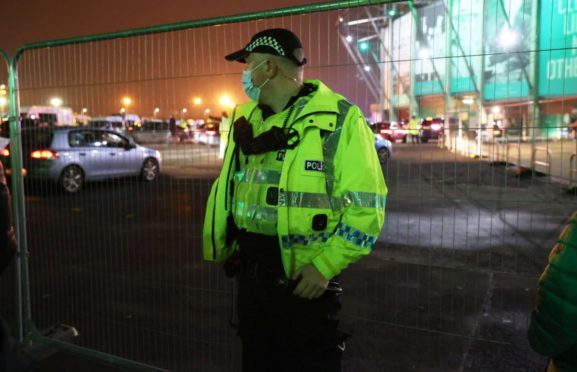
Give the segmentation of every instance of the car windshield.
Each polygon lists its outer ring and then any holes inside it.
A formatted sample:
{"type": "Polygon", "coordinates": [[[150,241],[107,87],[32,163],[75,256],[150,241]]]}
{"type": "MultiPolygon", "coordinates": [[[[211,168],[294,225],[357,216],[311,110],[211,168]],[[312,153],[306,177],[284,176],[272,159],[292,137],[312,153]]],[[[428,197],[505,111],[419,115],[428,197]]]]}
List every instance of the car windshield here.
{"type": "Polygon", "coordinates": [[[106,121],[90,121],[89,124],[89,126],[93,128],[97,128],[106,127],[108,122],[106,121]]]}
{"type": "Polygon", "coordinates": [[[29,149],[42,149],[49,148],[51,144],[54,133],[52,130],[33,129],[29,130],[22,131],[22,147],[29,149]]]}

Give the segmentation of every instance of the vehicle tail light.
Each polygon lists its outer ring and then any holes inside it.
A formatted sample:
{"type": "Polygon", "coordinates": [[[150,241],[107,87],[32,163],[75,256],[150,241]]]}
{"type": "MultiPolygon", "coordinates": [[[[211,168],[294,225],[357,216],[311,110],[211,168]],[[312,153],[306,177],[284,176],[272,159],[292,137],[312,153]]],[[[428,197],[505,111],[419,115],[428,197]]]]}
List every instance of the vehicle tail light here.
{"type": "Polygon", "coordinates": [[[441,125],[439,124],[433,124],[432,123],[431,128],[433,131],[437,131],[441,129],[441,125]]]}
{"type": "Polygon", "coordinates": [[[36,159],[50,160],[58,158],[58,153],[52,150],[48,149],[49,150],[38,150],[34,151],[30,154],[31,158],[36,159]]]}
{"type": "Polygon", "coordinates": [[[5,148],[0,151],[0,155],[6,157],[10,156],[10,152],[9,149],[5,148]]]}

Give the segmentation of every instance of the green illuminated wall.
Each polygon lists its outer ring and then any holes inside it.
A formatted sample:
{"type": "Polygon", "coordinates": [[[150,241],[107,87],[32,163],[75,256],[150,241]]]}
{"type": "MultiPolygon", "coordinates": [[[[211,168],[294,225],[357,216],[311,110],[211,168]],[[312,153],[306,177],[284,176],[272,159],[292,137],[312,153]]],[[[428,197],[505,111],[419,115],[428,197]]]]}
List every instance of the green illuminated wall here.
{"type": "Polygon", "coordinates": [[[531,0],[486,0],[484,19],[485,23],[484,68],[484,98],[490,100],[528,97],[530,93],[529,82],[531,58],[532,41],[531,36],[531,19],[533,12],[531,0]]]}
{"type": "Polygon", "coordinates": [[[541,0],[539,63],[539,90],[540,96],[556,96],[577,94],[577,1],[563,0],[541,0]]]}

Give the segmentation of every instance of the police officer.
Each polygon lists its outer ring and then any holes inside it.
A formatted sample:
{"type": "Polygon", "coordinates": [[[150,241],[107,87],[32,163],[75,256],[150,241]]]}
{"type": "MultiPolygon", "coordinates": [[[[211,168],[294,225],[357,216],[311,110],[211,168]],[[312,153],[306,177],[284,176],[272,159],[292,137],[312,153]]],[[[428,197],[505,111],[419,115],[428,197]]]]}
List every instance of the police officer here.
{"type": "Polygon", "coordinates": [[[419,121],[416,116],[414,114],[408,124],[408,129],[410,141],[412,143],[418,143],[420,142],[419,133],[420,126],[419,121]]]}
{"type": "Polygon", "coordinates": [[[347,266],[370,253],[383,226],[387,190],[374,146],[374,138],[360,109],[319,81],[303,81],[303,66],[306,62],[301,41],[287,29],[268,29],[255,34],[244,48],[226,56],[226,60],[246,63],[242,76],[243,89],[251,101],[237,106],[229,115],[232,126],[221,172],[213,186],[208,200],[203,233],[204,256],[206,260],[224,262],[228,273],[238,277],[238,329],[242,344],[243,371],[339,371],[345,336],[337,329],[341,289],[337,278],[347,266]]]}

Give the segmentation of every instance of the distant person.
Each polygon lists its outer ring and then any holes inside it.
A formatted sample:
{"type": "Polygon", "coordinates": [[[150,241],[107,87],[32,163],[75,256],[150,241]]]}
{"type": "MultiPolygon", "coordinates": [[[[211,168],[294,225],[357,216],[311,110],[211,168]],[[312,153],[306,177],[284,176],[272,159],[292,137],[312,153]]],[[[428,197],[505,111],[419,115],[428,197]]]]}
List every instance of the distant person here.
{"type": "Polygon", "coordinates": [[[285,29],[268,29],[255,34],[244,48],[225,57],[229,61],[243,62],[242,84],[249,101],[236,107],[231,114],[232,130],[220,175],[213,187],[208,201],[203,232],[204,259],[212,261],[227,262],[228,273],[238,279],[238,329],[242,344],[242,371],[336,372],[341,370],[341,360],[346,338],[338,329],[341,291],[339,276],[348,266],[371,252],[383,226],[387,191],[381,166],[374,148],[374,138],[361,110],[318,80],[303,80],[305,60],[302,43],[295,34],[285,29]]]}
{"type": "Polygon", "coordinates": [[[412,117],[408,124],[408,128],[409,142],[412,143],[419,143],[419,130],[420,125],[419,121],[416,116],[417,115],[412,115],[412,117]]]}
{"type": "Polygon", "coordinates": [[[572,372],[577,371],[577,212],[575,212],[561,233],[549,256],[548,264],[539,280],[539,288],[537,302],[531,318],[528,335],[531,346],[537,353],[551,358],[547,372],[572,372]]]}
{"type": "MultiPolygon", "coordinates": [[[[17,246],[15,234],[12,222],[11,201],[2,163],[0,161],[0,282],[2,279],[2,274],[11,262],[15,254],[17,246]]],[[[8,329],[0,317],[0,371],[13,372],[29,371],[31,367],[30,363],[26,362],[16,353],[9,336],[8,329]]],[[[5,301],[9,300],[0,297],[0,301],[5,301]]]]}
{"type": "Polygon", "coordinates": [[[177,129],[176,120],[172,115],[169,119],[169,128],[170,132],[173,137],[176,136],[177,129]]]}
{"type": "Polygon", "coordinates": [[[6,180],[2,163],[0,161],[0,275],[10,262],[16,250],[16,241],[12,221],[11,203],[10,194],[6,180]]]}
{"type": "Polygon", "coordinates": [[[223,111],[222,114],[220,121],[219,129],[220,137],[220,145],[219,158],[224,158],[224,154],[228,141],[228,137],[230,130],[230,122],[228,117],[228,113],[225,111],[223,111]]]}

